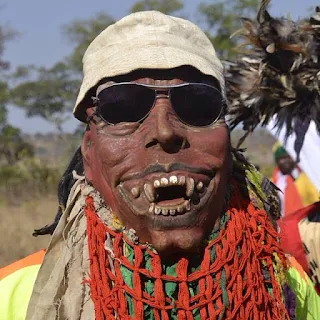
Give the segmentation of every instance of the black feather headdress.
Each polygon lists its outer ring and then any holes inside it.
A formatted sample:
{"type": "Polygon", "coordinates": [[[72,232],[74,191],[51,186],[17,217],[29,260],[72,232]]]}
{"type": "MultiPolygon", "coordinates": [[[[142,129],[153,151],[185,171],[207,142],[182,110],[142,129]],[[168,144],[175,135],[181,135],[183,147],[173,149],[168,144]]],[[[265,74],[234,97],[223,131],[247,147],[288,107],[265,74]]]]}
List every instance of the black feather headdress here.
{"type": "Polygon", "coordinates": [[[286,138],[295,131],[299,139],[296,151],[298,156],[302,146],[303,138],[312,119],[315,123],[319,133],[320,130],[320,7],[316,7],[316,13],[307,21],[294,22],[286,18],[273,18],[266,9],[270,1],[262,1],[256,20],[242,19],[243,27],[238,33],[244,41],[241,45],[242,48],[247,48],[246,52],[234,62],[225,62],[225,73],[227,85],[227,94],[229,105],[230,125],[231,129],[242,123],[244,130],[250,133],[259,125],[264,126],[276,115],[276,128],[286,127],[286,138]]]}

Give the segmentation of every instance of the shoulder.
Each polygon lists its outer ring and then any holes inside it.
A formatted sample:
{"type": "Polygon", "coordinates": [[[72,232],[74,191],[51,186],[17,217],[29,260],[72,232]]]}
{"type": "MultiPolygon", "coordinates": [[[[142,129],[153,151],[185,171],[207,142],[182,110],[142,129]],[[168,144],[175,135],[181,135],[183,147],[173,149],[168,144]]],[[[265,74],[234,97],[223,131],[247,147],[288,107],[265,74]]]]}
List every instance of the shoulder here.
{"type": "Polygon", "coordinates": [[[0,269],[0,280],[1,280],[13,273],[25,267],[31,266],[33,265],[37,265],[41,264],[45,253],[45,250],[41,250],[39,251],[34,253],[24,258],[14,262],[11,264],[7,266],[0,269]]]}
{"type": "Polygon", "coordinates": [[[44,256],[45,251],[42,250],[25,258],[15,262],[1,269],[0,270],[0,320],[21,320],[25,319],[27,308],[34,284],[44,256]]]}
{"type": "Polygon", "coordinates": [[[312,283],[308,276],[304,271],[295,258],[291,257],[289,259],[289,268],[286,275],[287,280],[289,286],[294,293],[296,298],[296,304],[295,313],[297,319],[312,320],[317,320],[320,313],[320,296],[316,292],[312,283]]]}

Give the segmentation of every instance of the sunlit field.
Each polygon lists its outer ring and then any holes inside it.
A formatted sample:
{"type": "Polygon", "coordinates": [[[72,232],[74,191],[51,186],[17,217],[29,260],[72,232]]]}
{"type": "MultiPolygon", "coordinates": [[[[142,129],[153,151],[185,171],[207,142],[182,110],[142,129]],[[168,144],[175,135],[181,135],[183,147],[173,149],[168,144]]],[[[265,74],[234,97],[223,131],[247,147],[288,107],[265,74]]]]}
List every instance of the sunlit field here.
{"type": "Polygon", "coordinates": [[[43,236],[33,237],[32,233],[34,229],[39,228],[52,221],[57,208],[57,202],[54,196],[51,195],[33,200],[26,201],[17,206],[16,205],[2,204],[0,206],[0,219],[1,223],[0,232],[0,267],[4,266],[14,261],[43,248],[46,248],[50,239],[50,236],[43,236]]]}

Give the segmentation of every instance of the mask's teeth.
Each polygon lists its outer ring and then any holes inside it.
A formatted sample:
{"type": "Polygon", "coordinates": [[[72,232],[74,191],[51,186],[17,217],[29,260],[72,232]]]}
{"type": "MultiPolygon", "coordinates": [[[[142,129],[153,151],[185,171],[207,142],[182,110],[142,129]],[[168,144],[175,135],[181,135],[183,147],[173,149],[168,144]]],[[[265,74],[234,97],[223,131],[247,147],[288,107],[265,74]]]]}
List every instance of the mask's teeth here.
{"type": "Polygon", "coordinates": [[[160,183],[162,187],[163,186],[164,188],[164,186],[168,186],[169,182],[167,178],[164,177],[160,179],[160,183]]]}
{"type": "Polygon", "coordinates": [[[147,198],[149,202],[153,202],[155,201],[154,188],[151,183],[145,183],[144,186],[144,191],[147,198]]]}
{"type": "Polygon", "coordinates": [[[195,182],[193,178],[187,178],[186,181],[186,194],[189,198],[193,194],[195,185],[195,182]]]}
{"type": "Polygon", "coordinates": [[[202,181],[200,181],[200,183],[199,181],[196,187],[196,188],[199,192],[203,191],[203,189],[204,185],[202,181]]]}
{"type": "Polygon", "coordinates": [[[175,185],[179,185],[184,186],[186,183],[186,177],[184,176],[177,176],[173,175],[169,177],[170,178],[164,177],[160,178],[153,181],[153,186],[155,189],[161,187],[165,187],[175,185]]]}
{"type": "Polygon", "coordinates": [[[138,198],[140,194],[140,191],[138,187],[133,187],[131,190],[131,194],[132,194],[134,198],[138,198]]]}
{"type": "Polygon", "coordinates": [[[170,184],[174,185],[178,183],[178,177],[176,176],[170,176],[169,180],[170,184]]]}
{"type": "Polygon", "coordinates": [[[161,187],[159,186],[161,185],[159,180],[155,180],[153,184],[155,188],[161,187]]]}
{"type": "Polygon", "coordinates": [[[150,213],[153,213],[157,215],[162,215],[166,216],[169,215],[174,216],[178,214],[180,214],[184,212],[190,211],[191,207],[191,205],[190,200],[185,200],[183,204],[177,207],[163,207],[156,205],[153,203],[150,205],[149,210],[150,213]]]}
{"type": "Polygon", "coordinates": [[[188,212],[191,208],[190,200],[186,200],[184,203],[185,208],[188,212]]]}
{"type": "Polygon", "coordinates": [[[177,209],[177,212],[180,213],[182,213],[184,210],[184,205],[181,206],[180,205],[177,209]]]}
{"type": "Polygon", "coordinates": [[[166,209],[162,208],[161,211],[163,215],[168,215],[169,211],[170,210],[166,209]]]}
{"type": "Polygon", "coordinates": [[[178,184],[181,185],[185,185],[186,180],[185,176],[179,176],[178,179],[178,184]]]}
{"type": "Polygon", "coordinates": [[[151,203],[149,209],[149,213],[155,213],[155,203],[151,203]]]}

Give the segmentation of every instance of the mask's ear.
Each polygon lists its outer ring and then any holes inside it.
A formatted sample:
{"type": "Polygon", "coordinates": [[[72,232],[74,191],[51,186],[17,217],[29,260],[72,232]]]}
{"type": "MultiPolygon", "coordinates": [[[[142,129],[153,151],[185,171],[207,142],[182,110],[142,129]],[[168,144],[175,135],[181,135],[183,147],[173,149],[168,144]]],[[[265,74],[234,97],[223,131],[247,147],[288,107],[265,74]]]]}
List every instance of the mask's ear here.
{"type": "Polygon", "coordinates": [[[90,129],[87,129],[84,134],[83,137],[81,145],[81,151],[83,159],[83,163],[85,176],[88,182],[92,182],[92,172],[93,168],[91,167],[92,165],[92,152],[93,152],[92,148],[92,144],[91,133],[90,129]]]}

